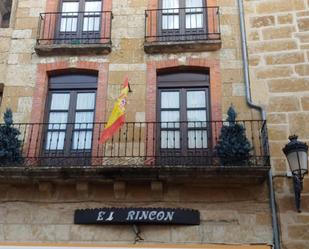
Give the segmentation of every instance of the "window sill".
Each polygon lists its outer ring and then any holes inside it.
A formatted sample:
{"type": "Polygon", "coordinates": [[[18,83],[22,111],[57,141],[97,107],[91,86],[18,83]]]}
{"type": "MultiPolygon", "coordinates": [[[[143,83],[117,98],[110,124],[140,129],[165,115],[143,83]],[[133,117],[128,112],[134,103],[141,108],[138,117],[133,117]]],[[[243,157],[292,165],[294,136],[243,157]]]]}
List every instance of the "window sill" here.
{"type": "Polygon", "coordinates": [[[171,53],[192,52],[213,51],[219,50],[221,47],[222,43],[220,39],[218,40],[214,40],[194,41],[177,41],[169,42],[171,41],[166,42],[162,41],[163,42],[145,42],[144,44],[144,48],[145,52],[150,54],[161,53],[171,53]]]}
{"type": "Polygon", "coordinates": [[[102,44],[77,44],[79,45],[73,44],[64,44],[42,45],[36,45],[35,48],[36,53],[40,56],[60,55],[79,55],[92,54],[96,54],[100,55],[109,54],[111,51],[111,47],[112,47],[111,43],[106,43],[102,44]]]}

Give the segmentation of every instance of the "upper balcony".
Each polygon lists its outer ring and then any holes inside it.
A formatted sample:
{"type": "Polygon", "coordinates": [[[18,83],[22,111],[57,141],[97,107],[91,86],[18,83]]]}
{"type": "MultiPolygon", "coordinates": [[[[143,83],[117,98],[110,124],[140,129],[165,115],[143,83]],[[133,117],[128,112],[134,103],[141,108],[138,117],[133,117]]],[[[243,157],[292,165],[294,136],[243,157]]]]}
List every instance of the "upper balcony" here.
{"type": "Polygon", "coordinates": [[[221,49],[220,17],[219,14],[219,7],[192,7],[190,8],[151,9],[145,11],[145,37],[144,50],[148,53],[164,53],[187,52],[210,51],[221,49]]]}
{"type": "Polygon", "coordinates": [[[218,121],[204,122],[126,122],[113,137],[104,144],[99,144],[99,137],[105,125],[104,123],[60,123],[38,124],[14,124],[15,128],[20,132],[19,137],[20,148],[12,153],[10,159],[0,158],[0,181],[11,179],[34,180],[58,180],[63,178],[68,179],[109,181],[114,180],[137,181],[160,180],[178,182],[198,181],[219,183],[221,179],[225,183],[233,181],[247,181],[251,183],[264,180],[270,167],[269,160],[267,130],[265,121],[252,120],[248,121],[237,121],[238,127],[245,131],[245,135],[250,145],[250,152],[245,156],[237,155],[225,156],[219,155],[216,146],[220,140],[221,128],[231,125],[227,122],[218,121]]]}
{"type": "Polygon", "coordinates": [[[112,12],[108,11],[95,11],[93,12],[64,12],[42,13],[40,15],[37,38],[37,42],[35,49],[38,55],[49,55],[68,54],[72,55],[81,54],[106,54],[111,52],[111,34],[112,12]]]}

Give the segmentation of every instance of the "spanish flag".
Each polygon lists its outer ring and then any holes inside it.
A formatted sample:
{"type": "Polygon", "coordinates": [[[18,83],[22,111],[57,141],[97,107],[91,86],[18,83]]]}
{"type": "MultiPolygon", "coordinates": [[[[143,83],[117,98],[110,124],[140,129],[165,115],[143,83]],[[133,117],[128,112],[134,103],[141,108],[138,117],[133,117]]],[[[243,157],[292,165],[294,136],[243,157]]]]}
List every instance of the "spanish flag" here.
{"type": "Polygon", "coordinates": [[[125,120],[125,108],[127,101],[127,97],[130,89],[129,84],[128,78],[126,78],[122,88],[121,93],[116,102],[106,125],[100,137],[99,143],[105,143],[105,141],[112,137],[115,132],[124,124],[125,120]]]}

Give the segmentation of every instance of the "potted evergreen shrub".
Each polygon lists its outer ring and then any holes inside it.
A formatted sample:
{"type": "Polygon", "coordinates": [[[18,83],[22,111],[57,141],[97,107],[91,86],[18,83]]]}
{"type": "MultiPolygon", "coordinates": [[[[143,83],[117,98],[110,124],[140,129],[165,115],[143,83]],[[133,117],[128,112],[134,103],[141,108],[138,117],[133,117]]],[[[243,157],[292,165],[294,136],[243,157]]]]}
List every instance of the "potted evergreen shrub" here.
{"type": "Polygon", "coordinates": [[[215,148],[218,156],[222,165],[249,165],[250,153],[252,147],[249,141],[246,136],[245,127],[241,124],[236,122],[236,118],[237,114],[233,107],[231,106],[227,113],[228,116],[226,120],[227,122],[222,126],[220,135],[218,143],[215,148]]]}
{"type": "Polygon", "coordinates": [[[14,166],[17,164],[21,164],[23,161],[21,149],[21,142],[18,137],[20,135],[20,131],[13,126],[13,118],[11,109],[7,109],[5,113],[4,114],[3,121],[4,119],[4,124],[0,124],[0,166],[14,166]]]}

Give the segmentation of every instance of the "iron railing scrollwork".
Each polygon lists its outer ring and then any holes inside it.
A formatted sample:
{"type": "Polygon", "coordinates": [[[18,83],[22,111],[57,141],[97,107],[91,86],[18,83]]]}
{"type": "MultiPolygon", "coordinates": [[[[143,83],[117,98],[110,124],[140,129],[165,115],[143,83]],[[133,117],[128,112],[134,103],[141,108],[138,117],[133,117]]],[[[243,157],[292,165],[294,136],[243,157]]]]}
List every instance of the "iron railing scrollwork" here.
{"type": "MultiPolygon", "coordinates": [[[[216,151],[216,146],[219,141],[222,127],[229,124],[224,121],[212,121],[200,122],[127,122],[104,144],[99,144],[99,137],[104,129],[105,123],[86,123],[78,124],[74,123],[48,124],[44,123],[32,124],[16,124],[12,125],[21,133],[18,138],[21,144],[19,154],[23,157],[15,163],[5,164],[0,166],[51,166],[55,167],[68,166],[145,166],[149,165],[156,166],[222,166],[216,151]]],[[[266,121],[256,120],[236,121],[245,128],[246,136],[252,148],[246,162],[247,167],[269,166],[269,152],[266,121]]],[[[235,157],[230,159],[235,162],[235,157]]]]}

